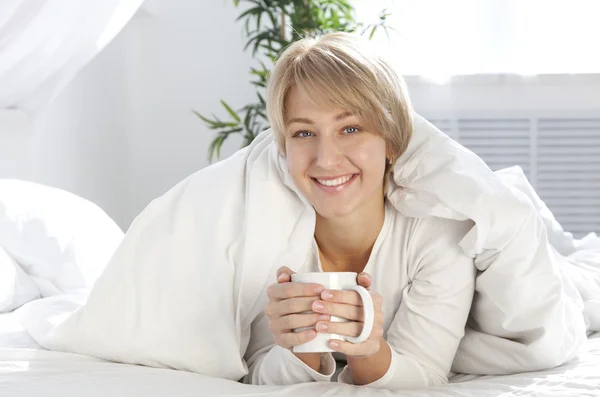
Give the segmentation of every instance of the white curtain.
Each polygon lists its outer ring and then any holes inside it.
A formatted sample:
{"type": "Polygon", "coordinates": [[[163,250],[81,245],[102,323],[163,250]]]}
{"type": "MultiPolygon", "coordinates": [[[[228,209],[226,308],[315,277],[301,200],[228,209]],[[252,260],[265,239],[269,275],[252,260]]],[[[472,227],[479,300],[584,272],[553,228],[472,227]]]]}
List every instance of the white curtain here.
{"type": "Polygon", "coordinates": [[[19,109],[33,115],[42,108],[76,75],[78,71],[107,45],[127,23],[145,0],[0,0],[0,109],[19,109]]]}
{"type": "Polygon", "coordinates": [[[368,24],[377,20],[377,15],[383,9],[390,11],[389,23],[395,30],[388,40],[384,34],[376,34],[375,41],[386,48],[392,55],[405,75],[417,75],[442,78],[454,75],[485,74],[518,74],[525,75],[548,74],[575,74],[600,73],[600,0],[353,0],[358,19],[368,24]]]}

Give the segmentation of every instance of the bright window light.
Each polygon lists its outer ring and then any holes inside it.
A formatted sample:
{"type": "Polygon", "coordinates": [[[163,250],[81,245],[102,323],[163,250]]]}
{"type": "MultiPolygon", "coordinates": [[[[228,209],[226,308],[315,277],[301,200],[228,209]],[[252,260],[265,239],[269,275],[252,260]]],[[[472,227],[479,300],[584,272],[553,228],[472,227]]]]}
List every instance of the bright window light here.
{"type": "Polygon", "coordinates": [[[368,24],[377,20],[380,11],[386,9],[392,13],[388,24],[397,31],[391,32],[389,40],[383,32],[377,33],[374,39],[377,45],[383,46],[393,57],[404,74],[427,76],[439,80],[454,75],[483,74],[518,74],[522,75],[600,73],[600,0],[354,0],[358,20],[368,24]]]}

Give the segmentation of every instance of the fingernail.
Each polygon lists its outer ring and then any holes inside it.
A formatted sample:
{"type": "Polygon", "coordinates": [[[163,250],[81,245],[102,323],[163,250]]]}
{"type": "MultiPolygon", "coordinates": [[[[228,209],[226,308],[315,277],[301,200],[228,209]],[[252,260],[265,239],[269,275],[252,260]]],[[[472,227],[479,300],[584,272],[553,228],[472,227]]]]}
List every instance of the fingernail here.
{"type": "Polygon", "coordinates": [[[316,292],[314,293],[320,294],[324,291],[324,287],[322,286],[317,286],[318,287],[315,287],[314,291],[316,292]]]}
{"type": "Polygon", "coordinates": [[[328,321],[330,320],[330,316],[328,315],[322,314],[324,315],[319,315],[318,320],[323,321],[328,321]]]}
{"type": "Polygon", "coordinates": [[[313,308],[316,310],[322,310],[324,307],[323,303],[316,301],[315,303],[314,301],[313,308]]]}
{"type": "Polygon", "coordinates": [[[319,323],[317,326],[317,330],[320,331],[326,331],[328,329],[328,325],[325,323],[319,323]]]}
{"type": "Polygon", "coordinates": [[[323,299],[330,300],[333,298],[333,293],[330,291],[324,291],[321,296],[322,296],[323,299]]]}
{"type": "Polygon", "coordinates": [[[332,340],[331,342],[330,340],[330,347],[334,349],[338,349],[340,346],[340,342],[336,340],[332,340]]]}
{"type": "Polygon", "coordinates": [[[308,338],[314,338],[316,336],[316,332],[313,330],[309,330],[307,334],[308,338]]]}

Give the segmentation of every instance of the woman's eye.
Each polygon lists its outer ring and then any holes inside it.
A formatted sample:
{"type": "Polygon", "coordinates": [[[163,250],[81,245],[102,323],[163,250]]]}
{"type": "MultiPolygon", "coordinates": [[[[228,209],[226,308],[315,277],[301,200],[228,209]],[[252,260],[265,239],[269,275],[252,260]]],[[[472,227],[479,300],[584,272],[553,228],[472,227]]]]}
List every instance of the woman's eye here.
{"type": "Polygon", "coordinates": [[[349,134],[353,134],[359,132],[359,128],[357,127],[351,126],[353,127],[345,127],[343,131],[349,134]]]}
{"type": "Polygon", "coordinates": [[[305,138],[311,136],[312,133],[308,131],[300,131],[295,134],[296,137],[305,138]]]}

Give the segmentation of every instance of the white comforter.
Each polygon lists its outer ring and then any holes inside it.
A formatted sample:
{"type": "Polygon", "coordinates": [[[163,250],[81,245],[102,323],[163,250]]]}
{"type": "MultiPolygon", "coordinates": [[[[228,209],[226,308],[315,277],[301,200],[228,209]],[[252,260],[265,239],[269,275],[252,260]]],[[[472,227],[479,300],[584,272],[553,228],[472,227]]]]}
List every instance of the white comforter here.
{"type": "MultiPolygon", "coordinates": [[[[57,311],[61,302],[32,302],[21,309],[23,323],[39,343],[49,349],[76,352],[116,361],[187,370],[212,376],[239,380],[247,371],[243,357],[248,341],[251,321],[265,308],[265,289],[279,266],[286,265],[295,270],[300,267],[310,247],[315,219],[314,209],[298,194],[291,182],[284,158],[278,153],[270,132],[262,133],[251,146],[228,159],[191,176],[153,203],[138,217],[92,291],[87,304],[78,310],[57,311]]],[[[454,362],[453,371],[475,374],[513,373],[552,367],[573,358],[585,340],[586,328],[599,327],[597,305],[600,300],[600,253],[592,249],[595,237],[585,254],[571,262],[548,244],[548,230],[532,197],[506,183],[504,176],[492,173],[480,159],[416,115],[414,136],[406,153],[396,162],[387,197],[397,210],[409,216],[434,216],[475,220],[475,226],[460,243],[465,252],[473,256],[479,272],[470,323],[454,362]],[[587,266],[573,266],[585,258],[587,266]]]]}
{"type": "Polygon", "coordinates": [[[245,385],[229,380],[214,378],[189,372],[119,364],[74,354],[39,350],[11,349],[0,349],[0,397],[24,396],[31,397],[129,397],[133,396],[156,397],[194,397],[203,396],[258,397],[355,396],[376,397],[380,396],[415,397],[490,397],[523,395],[544,397],[585,396],[600,396],[600,337],[590,339],[587,351],[580,353],[576,359],[561,367],[543,371],[505,376],[459,376],[451,379],[451,384],[426,390],[395,392],[356,387],[334,383],[308,383],[290,386],[257,386],[245,385]]]}

